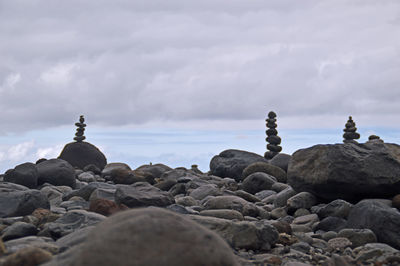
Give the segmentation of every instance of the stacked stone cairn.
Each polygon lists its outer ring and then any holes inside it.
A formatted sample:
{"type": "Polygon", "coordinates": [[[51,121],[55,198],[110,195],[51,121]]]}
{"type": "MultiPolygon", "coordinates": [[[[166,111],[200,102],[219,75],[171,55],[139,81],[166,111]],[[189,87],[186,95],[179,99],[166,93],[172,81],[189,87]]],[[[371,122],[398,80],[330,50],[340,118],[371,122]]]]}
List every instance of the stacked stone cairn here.
{"type": "Polygon", "coordinates": [[[74,139],[74,140],[78,142],[82,142],[82,141],[87,138],[84,135],[84,133],[86,125],[84,122],[84,117],[85,116],[81,115],[79,120],[80,121],[74,124],[78,127],[77,128],[76,133],[74,139]]]}
{"type": "Polygon", "coordinates": [[[282,149],[283,148],[278,145],[281,143],[281,138],[276,134],[278,134],[276,120],[276,113],[272,111],[268,113],[268,117],[266,120],[267,131],[266,132],[267,136],[266,141],[270,144],[267,144],[267,147],[268,151],[263,156],[267,159],[271,159],[279,153],[282,149]]]}
{"type": "Polygon", "coordinates": [[[349,116],[349,118],[346,124],[345,125],[345,129],[342,130],[345,132],[343,135],[344,140],[342,141],[345,143],[356,143],[358,142],[354,140],[360,138],[360,134],[355,131],[357,130],[355,122],[353,121],[351,116],[349,116]]]}

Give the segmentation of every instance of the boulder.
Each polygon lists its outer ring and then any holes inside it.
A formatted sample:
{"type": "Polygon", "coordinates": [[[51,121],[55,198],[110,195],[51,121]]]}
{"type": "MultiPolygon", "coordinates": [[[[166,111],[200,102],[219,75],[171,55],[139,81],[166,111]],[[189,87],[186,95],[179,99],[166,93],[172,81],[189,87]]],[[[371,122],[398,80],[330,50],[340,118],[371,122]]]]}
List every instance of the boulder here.
{"type": "Polygon", "coordinates": [[[296,194],[296,190],[295,192],[292,187],[288,187],[276,194],[276,197],[274,201],[274,206],[277,207],[283,207],[287,205],[287,200],[293,196],[297,195],[296,194]]]}
{"type": "Polygon", "coordinates": [[[102,170],[101,175],[103,177],[110,176],[113,171],[117,169],[121,169],[131,171],[132,169],[127,164],[123,163],[116,162],[114,163],[110,163],[106,165],[105,166],[102,170]]]}
{"type": "Polygon", "coordinates": [[[73,167],[66,161],[61,159],[51,159],[42,162],[36,166],[38,170],[39,177],[38,178],[38,184],[40,185],[45,183],[49,183],[56,186],[68,186],[75,189],[76,182],[75,175],[75,171],[73,167]]]}
{"type": "Polygon", "coordinates": [[[12,191],[4,192],[0,189],[0,218],[7,217],[30,215],[35,209],[40,208],[49,209],[50,205],[48,200],[46,196],[37,190],[32,190],[12,191]]]}
{"type": "Polygon", "coordinates": [[[272,176],[279,182],[285,183],[287,179],[287,175],[286,172],[277,166],[264,162],[256,162],[252,164],[251,164],[244,169],[242,173],[242,179],[244,179],[248,176],[254,173],[258,172],[262,172],[272,176]]]}
{"type": "Polygon", "coordinates": [[[33,189],[37,188],[38,180],[38,172],[35,164],[31,163],[25,163],[17,166],[13,169],[8,170],[5,174],[4,177],[4,181],[19,184],[29,188],[33,189]]]}
{"type": "Polygon", "coordinates": [[[92,193],[93,192],[97,189],[116,189],[116,186],[111,184],[100,182],[93,182],[89,184],[84,186],[78,190],[72,191],[71,192],[66,194],[63,198],[64,201],[69,199],[74,196],[78,196],[81,197],[87,201],[88,201],[92,193]]]}
{"type": "Polygon", "coordinates": [[[346,219],[353,205],[350,203],[340,199],[330,202],[330,203],[323,206],[315,206],[313,209],[318,215],[321,219],[330,216],[342,218],[346,219]]]}
{"type": "Polygon", "coordinates": [[[323,145],[317,145],[309,148],[296,151],[293,155],[288,168],[288,182],[297,192],[306,191],[311,192],[319,198],[326,201],[331,201],[337,199],[342,199],[351,202],[355,202],[365,198],[388,198],[397,194],[400,188],[400,146],[395,144],[375,143],[358,144],[350,143],[345,144],[323,145]]]}
{"type": "Polygon", "coordinates": [[[89,233],[86,241],[66,256],[53,260],[44,266],[62,265],[69,266],[95,266],[101,266],[118,265],[122,266],[135,265],[173,266],[198,265],[213,265],[217,266],[230,265],[235,266],[239,265],[230,247],[215,233],[181,215],[158,208],[148,208],[130,210],[116,214],[101,223],[89,233]]]}
{"type": "Polygon", "coordinates": [[[251,216],[255,217],[259,215],[259,211],[255,205],[239,197],[235,196],[218,196],[208,199],[204,204],[205,209],[210,209],[208,210],[217,209],[230,209],[235,210],[241,213],[245,216],[251,216]]]}
{"type": "Polygon", "coordinates": [[[167,192],[161,190],[145,182],[139,182],[132,185],[116,185],[117,189],[115,193],[115,200],[117,204],[123,204],[131,208],[137,207],[152,206],[165,207],[171,204],[175,203],[174,198],[167,192]]]}
{"type": "Polygon", "coordinates": [[[352,242],[352,246],[350,247],[354,248],[362,246],[368,243],[373,243],[377,242],[377,240],[376,236],[371,229],[353,229],[345,228],[347,229],[343,229],[338,233],[337,237],[344,237],[348,239],[352,242]]]}
{"type": "Polygon", "coordinates": [[[346,225],[347,221],[345,219],[337,217],[327,217],[323,219],[322,219],[318,225],[316,226],[315,230],[321,230],[326,232],[329,231],[339,232],[341,230],[346,227],[346,225]]]}
{"type": "Polygon", "coordinates": [[[163,164],[152,164],[150,165],[143,165],[137,168],[136,171],[141,172],[142,172],[147,176],[151,176],[153,180],[160,178],[165,172],[172,170],[173,169],[163,164]]]}
{"type": "Polygon", "coordinates": [[[245,151],[240,150],[236,150],[230,149],[231,150],[226,150],[222,152],[218,155],[213,157],[210,162],[210,171],[212,175],[223,177],[228,177],[233,178],[237,181],[240,181],[242,178],[242,173],[245,168],[251,164],[255,162],[268,162],[265,158],[257,154],[245,151]]]}
{"type": "Polygon", "coordinates": [[[288,166],[292,156],[284,153],[279,153],[270,160],[269,161],[270,164],[273,165],[277,166],[284,170],[286,172],[287,172],[288,166]]]}
{"type": "Polygon", "coordinates": [[[363,200],[353,206],[348,217],[347,224],[347,228],[364,229],[369,229],[374,232],[379,242],[385,243],[397,249],[400,249],[400,212],[393,208],[389,207],[386,203],[379,200],[367,199],[368,200],[363,200]]]}
{"type": "Polygon", "coordinates": [[[317,201],[314,195],[308,192],[301,192],[291,197],[287,200],[287,205],[291,210],[295,210],[303,208],[305,209],[309,209],[317,203],[317,201]]]}
{"type": "Polygon", "coordinates": [[[208,196],[213,196],[220,195],[221,193],[217,186],[213,184],[207,184],[202,186],[201,186],[191,191],[189,195],[190,196],[197,200],[201,200],[208,196]]]}
{"type": "Polygon", "coordinates": [[[25,237],[26,236],[35,235],[38,233],[38,229],[34,225],[24,222],[16,222],[11,225],[2,231],[2,239],[5,241],[17,238],[25,237]]]}
{"type": "Polygon", "coordinates": [[[277,182],[276,178],[264,172],[256,172],[247,176],[243,181],[242,185],[242,189],[247,192],[250,193],[254,194],[263,190],[270,190],[273,184],[277,182]]]}
{"type": "Polygon", "coordinates": [[[96,166],[101,170],[106,166],[107,162],[106,158],[102,152],[98,148],[91,144],[87,142],[73,142],[66,145],[58,158],[66,161],[70,163],[74,167],[78,167],[76,168],[82,169],[86,166],[92,164],[96,166]]]}

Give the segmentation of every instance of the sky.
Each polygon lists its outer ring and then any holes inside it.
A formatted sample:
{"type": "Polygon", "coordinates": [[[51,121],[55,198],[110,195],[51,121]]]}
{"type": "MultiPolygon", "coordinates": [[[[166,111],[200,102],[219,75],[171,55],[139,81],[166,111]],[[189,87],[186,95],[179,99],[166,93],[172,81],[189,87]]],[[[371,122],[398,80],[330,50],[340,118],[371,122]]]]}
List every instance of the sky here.
{"type": "Polygon", "coordinates": [[[400,0],[302,0],[208,0],[198,1],[176,0],[131,1],[125,0],[50,1],[40,0],[0,0],[0,173],[23,162],[57,157],[65,144],[72,140],[79,115],[85,115],[88,126],[85,132],[88,141],[101,149],[110,162],[127,162],[133,169],[145,163],[164,163],[172,167],[199,165],[201,170],[207,171],[210,158],[226,149],[235,148],[263,154],[265,150],[265,119],[268,112],[273,109],[277,114],[279,134],[282,138],[283,151],[290,154],[299,149],[322,143],[339,143],[348,116],[352,115],[362,136],[360,142],[366,141],[369,134],[377,134],[387,142],[400,143],[400,0]]]}

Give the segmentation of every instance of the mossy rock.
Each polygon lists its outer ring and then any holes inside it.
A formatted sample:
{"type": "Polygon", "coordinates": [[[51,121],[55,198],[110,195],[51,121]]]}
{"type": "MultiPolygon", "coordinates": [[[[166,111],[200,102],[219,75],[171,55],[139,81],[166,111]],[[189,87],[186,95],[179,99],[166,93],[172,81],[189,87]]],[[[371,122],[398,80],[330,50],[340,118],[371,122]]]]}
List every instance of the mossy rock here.
{"type": "Polygon", "coordinates": [[[285,171],[279,167],[263,162],[256,162],[251,164],[244,169],[242,173],[242,180],[243,180],[248,176],[253,173],[258,172],[262,172],[270,175],[276,178],[278,182],[285,183],[287,179],[287,175],[285,171]]]}

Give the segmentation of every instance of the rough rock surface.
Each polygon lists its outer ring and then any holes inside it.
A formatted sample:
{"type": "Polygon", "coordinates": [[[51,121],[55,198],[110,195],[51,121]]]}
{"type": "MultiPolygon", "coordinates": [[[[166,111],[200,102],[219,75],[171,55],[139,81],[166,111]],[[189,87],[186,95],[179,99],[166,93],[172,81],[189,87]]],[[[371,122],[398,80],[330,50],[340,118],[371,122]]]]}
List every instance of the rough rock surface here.
{"type": "Polygon", "coordinates": [[[4,192],[0,190],[0,217],[7,217],[27,215],[32,213],[35,209],[39,208],[43,208],[47,209],[51,207],[46,196],[37,190],[28,190],[18,191],[4,192]]]}
{"type": "Polygon", "coordinates": [[[305,149],[298,150],[294,153],[288,169],[288,182],[297,192],[306,191],[310,192],[322,199],[328,201],[339,199],[347,200],[351,202],[369,198],[389,197],[397,194],[400,189],[400,170],[400,146],[395,144],[373,144],[371,143],[361,144],[346,143],[348,144],[318,145],[305,149]]]}
{"type": "Polygon", "coordinates": [[[58,158],[66,161],[70,163],[74,167],[78,167],[76,168],[82,169],[86,166],[92,164],[97,166],[101,171],[107,163],[106,157],[104,155],[98,148],[91,144],[87,142],[73,142],[66,145],[58,158]]]}
{"type": "Polygon", "coordinates": [[[41,162],[37,165],[38,173],[39,174],[38,181],[39,186],[44,183],[49,183],[56,186],[68,186],[74,189],[76,184],[75,172],[74,168],[66,161],[61,159],[52,159],[41,162]]]}

